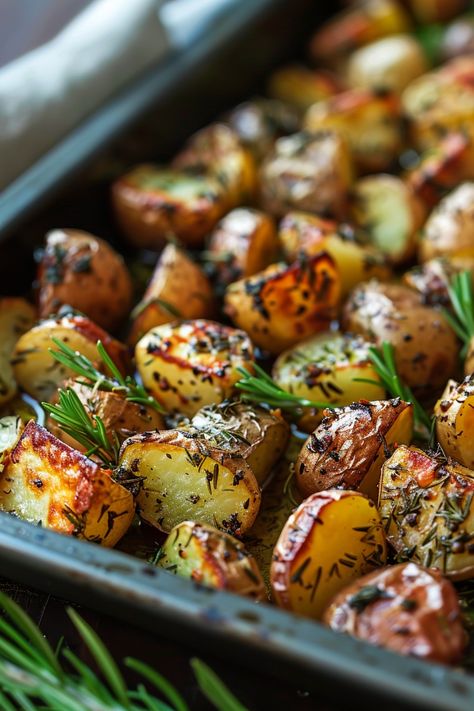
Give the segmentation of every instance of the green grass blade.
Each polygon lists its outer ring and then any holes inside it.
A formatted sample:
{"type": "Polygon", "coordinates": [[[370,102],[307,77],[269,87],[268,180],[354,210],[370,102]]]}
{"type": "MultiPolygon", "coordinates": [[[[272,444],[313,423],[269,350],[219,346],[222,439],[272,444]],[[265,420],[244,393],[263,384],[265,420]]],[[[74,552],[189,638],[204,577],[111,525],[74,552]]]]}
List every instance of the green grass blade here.
{"type": "Polygon", "coordinates": [[[176,711],[189,711],[188,705],[181,695],[171,683],[163,676],[151,667],[143,662],[133,658],[128,657],[124,660],[124,664],[138,673],[155,686],[170,702],[174,707],[176,711]]]}
{"type": "Polygon", "coordinates": [[[197,658],[193,658],[190,662],[200,689],[209,701],[220,711],[247,711],[246,707],[243,706],[229,690],[210,667],[197,658]]]}
{"type": "Polygon", "coordinates": [[[0,689],[0,708],[4,711],[17,711],[17,709],[10,701],[2,691],[0,689]]]}

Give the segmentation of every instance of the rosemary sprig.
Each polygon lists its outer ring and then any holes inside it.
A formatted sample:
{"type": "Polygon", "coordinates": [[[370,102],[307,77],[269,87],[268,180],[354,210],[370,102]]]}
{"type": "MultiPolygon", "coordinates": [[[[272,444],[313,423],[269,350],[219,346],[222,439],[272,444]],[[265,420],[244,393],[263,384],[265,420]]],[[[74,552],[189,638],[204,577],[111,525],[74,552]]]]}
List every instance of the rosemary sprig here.
{"type": "Polygon", "coordinates": [[[54,343],[59,350],[49,349],[52,356],[65,367],[71,370],[77,375],[84,379],[79,383],[104,391],[122,393],[128,401],[149,407],[160,413],[164,412],[163,408],[154,398],[149,395],[143,386],[130,376],[123,376],[105,349],[100,340],[96,344],[98,355],[110,373],[110,377],[99,371],[86,356],[72,349],[65,343],[53,337],[54,343]]]}
{"type": "Polygon", "coordinates": [[[471,273],[468,271],[463,271],[453,277],[452,281],[448,288],[448,292],[454,315],[446,309],[443,309],[443,314],[446,319],[463,343],[461,354],[462,359],[466,356],[469,345],[474,336],[474,298],[471,273]]]}

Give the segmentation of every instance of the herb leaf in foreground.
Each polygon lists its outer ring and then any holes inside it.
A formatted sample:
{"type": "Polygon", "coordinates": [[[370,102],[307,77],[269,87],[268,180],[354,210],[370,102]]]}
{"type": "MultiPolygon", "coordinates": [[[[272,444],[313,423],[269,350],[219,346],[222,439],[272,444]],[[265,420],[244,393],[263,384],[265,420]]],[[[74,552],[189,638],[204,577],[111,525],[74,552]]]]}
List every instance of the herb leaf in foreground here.
{"type": "Polygon", "coordinates": [[[446,319],[460,339],[463,341],[463,347],[461,351],[461,357],[465,357],[470,343],[474,336],[474,298],[471,273],[468,271],[463,271],[454,277],[448,291],[454,315],[446,309],[443,309],[443,314],[446,319]]]}

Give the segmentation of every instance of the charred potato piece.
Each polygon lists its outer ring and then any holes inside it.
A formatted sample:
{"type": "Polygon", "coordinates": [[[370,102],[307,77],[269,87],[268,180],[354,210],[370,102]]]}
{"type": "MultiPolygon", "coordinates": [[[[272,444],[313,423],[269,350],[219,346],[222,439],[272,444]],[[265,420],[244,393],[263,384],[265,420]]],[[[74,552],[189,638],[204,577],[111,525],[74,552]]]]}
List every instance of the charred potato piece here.
{"type": "Polygon", "coordinates": [[[344,632],[375,645],[387,648],[399,653],[445,664],[454,664],[460,661],[466,642],[466,634],[463,627],[460,607],[455,587],[436,570],[424,568],[413,563],[404,563],[371,573],[354,582],[338,594],[324,613],[323,621],[335,631],[344,632]]]}
{"type": "Polygon", "coordinates": [[[472,426],[474,422],[474,376],[468,375],[461,384],[452,380],[448,381],[445,390],[436,404],[434,410],[436,418],[436,433],[437,439],[446,455],[454,459],[467,468],[474,469],[474,443],[472,426]]]}
{"type": "Polygon", "coordinates": [[[419,256],[422,262],[439,256],[474,257],[474,182],[468,182],[461,185],[446,196],[432,212],[425,225],[420,243],[419,256]]]}
{"type": "Polygon", "coordinates": [[[465,257],[452,257],[446,258],[442,257],[434,258],[414,267],[404,274],[403,280],[406,285],[418,292],[424,304],[432,306],[437,305],[450,306],[450,300],[448,289],[454,276],[464,271],[468,271],[472,273],[474,283],[474,255],[465,257]]]}
{"type": "Polygon", "coordinates": [[[265,586],[260,570],[253,556],[247,552],[242,542],[213,526],[189,521],[185,521],[172,529],[161,549],[158,565],[168,571],[206,586],[247,596],[262,602],[267,598],[265,586]]]}
{"type": "Polygon", "coordinates": [[[309,108],[304,119],[303,128],[310,132],[321,131],[336,131],[347,139],[355,162],[361,171],[383,171],[390,167],[402,148],[401,106],[399,98],[394,94],[370,91],[365,89],[353,89],[316,103],[309,108]]]}
{"type": "Polygon", "coordinates": [[[124,442],[120,455],[120,469],[123,475],[132,474],[143,478],[143,486],[138,495],[137,502],[139,514],[145,522],[167,533],[175,526],[188,520],[211,525],[234,535],[242,535],[251,527],[258,513],[261,498],[260,489],[249,465],[228,446],[219,446],[210,438],[182,429],[139,434],[124,442]]]}
{"type": "Polygon", "coordinates": [[[427,567],[438,567],[444,575],[456,580],[471,578],[474,572],[474,547],[471,541],[474,537],[474,472],[452,460],[429,455],[419,449],[401,445],[383,465],[381,484],[379,495],[379,508],[384,524],[388,540],[397,552],[399,560],[410,560],[427,567]]]}
{"type": "Polygon", "coordinates": [[[431,23],[442,22],[450,19],[464,10],[468,4],[466,0],[408,0],[408,6],[420,23],[431,23]]]}
{"type": "Polygon", "coordinates": [[[117,180],[112,187],[112,197],[116,218],[127,240],[136,247],[154,250],[159,250],[168,238],[173,237],[189,247],[201,247],[205,237],[224,213],[227,207],[223,190],[217,179],[208,174],[168,168],[145,164],[137,167],[117,180]]]}
{"type": "Polygon", "coordinates": [[[290,64],[277,69],[270,77],[267,88],[269,95],[283,101],[293,106],[299,111],[303,112],[314,103],[338,93],[342,87],[336,76],[324,71],[316,71],[299,64],[290,64]]]}
{"type": "Polygon", "coordinates": [[[227,118],[227,122],[237,134],[243,145],[251,151],[257,161],[261,160],[272,148],[276,139],[282,136],[296,132],[299,127],[299,114],[289,103],[275,99],[258,98],[241,104],[231,111],[227,118]]]}
{"type": "Polygon", "coordinates": [[[261,201],[265,210],[277,216],[282,216],[289,210],[302,210],[327,216],[342,217],[347,210],[348,192],[352,182],[352,163],[348,147],[343,137],[331,131],[320,131],[315,133],[302,132],[277,140],[274,149],[262,164],[261,173],[261,201]]]}
{"type": "Polygon", "coordinates": [[[21,336],[16,345],[11,361],[15,378],[21,388],[27,393],[37,400],[49,400],[53,394],[65,379],[74,376],[72,372],[56,361],[50,353],[49,349],[58,350],[52,338],[65,342],[72,349],[84,355],[94,362],[99,360],[96,345],[99,339],[109,355],[121,372],[125,374],[129,370],[130,362],[127,348],[86,317],[77,315],[68,315],[42,321],[21,336]]]}
{"type": "Polygon", "coordinates": [[[63,443],[42,427],[30,420],[12,450],[3,459],[3,470],[0,476],[0,509],[28,521],[57,532],[96,542],[106,546],[114,546],[126,532],[134,516],[135,506],[132,494],[112,478],[112,472],[102,468],[82,454],[63,443]]]}
{"type": "Polygon", "coordinates": [[[133,345],[151,329],[179,318],[190,319],[212,317],[215,307],[213,291],[209,280],[201,268],[181,249],[173,244],[168,244],[163,250],[157,263],[151,279],[140,303],[134,310],[134,318],[128,340],[133,345]]]}
{"type": "Polygon", "coordinates": [[[245,332],[210,321],[196,320],[162,325],[149,331],[138,343],[135,350],[136,364],[144,385],[153,397],[169,412],[179,412],[192,416],[203,406],[221,402],[232,394],[234,385],[241,377],[237,369],[239,367],[251,366],[253,359],[252,343],[245,332]]]}
{"type": "Polygon", "coordinates": [[[398,399],[370,402],[366,400],[355,402],[347,407],[325,411],[325,418],[308,439],[302,449],[295,466],[295,480],[299,490],[305,496],[328,489],[336,488],[358,490],[376,501],[383,462],[391,455],[392,448],[395,443],[410,443],[413,433],[413,409],[411,405],[398,399]]]}
{"type": "Polygon", "coordinates": [[[430,393],[445,385],[447,379],[452,376],[456,369],[458,354],[458,344],[454,333],[441,312],[435,309],[422,304],[419,295],[407,287],[395,284],[381,284],[373,281],[356,287],[350,296],[345,306],[342,321],[344,329],[354,333],[358,333],[379,346],[385,341],[390,342],[394,347],[397,370],[401,378],[407,385],[420,391],[429,388],[430,393]]]}
{"type": "Polygon", "coordinates": [[[340,280],[333,260],[325,252],[298,262],[289,265],[273,265],[258,274],[231,284],[227,289],[225,297],[225,310],[235,324],[247,332],[255,344],[272,353],[277,354],[297,343],[310,335],[327,329],[330,322],[335,316],[340,294],[340,280]]]}
{"type": "Polygon", "coordinates": [[[132,300],[132,286],[131,279],[122,257],[106,242],[86,232],[68,229],[57,229],[48,233],[38,272],[39,290],[39,317],[44,318],[56,314],[65,304],[83,313],[103,328],[113,330],[117,328],[130,311],[132,300]]]}
{"type": "Polygon", "coordinates": [[[330,600],[349,583],[386,562],[386,544],[380,517],[374,504],[359,492],[334,489],[312,495],[305,500],[288,519],[275,548],[271,571],[272,595],[279,606],[308,617],[320,619],[330,600]]]}
{"type": "Polygon", "coordinates": [[[366,235],[355,229],[350,224],[339,223],[303,212],[290,212],[282,220],[279,227],[279,234],[285,258],[289,263],[293,262],[302,254],[309,256],[315,255],[322,251],[326,252],[333,258],[340,273],[343,294],[346,294],[359,283],[372,278],[387,279],[390,275],[390,270],[388,266],[386,257],[369,244],[366,235]]]}
{"type": "Polygon", "coordinates": [[[10,401],[15,395],[17,391],[16,379],[11,360],[16,344],[22,334],[29,330],[33,325],[36,319],[35,309],[25,299],[12,297],[10,298],[0,298],[0,407],[10,401]]]}
{"type": "Polygon", "coordinates": [[[385,174],[363,177],[355,184],[352,195],[352,216],[356,224],[367,232],[373,245],[395,264],[403,263],[414,256],[417,246],[417,237],[418,231],[423,224],[426,216],[425,206],[402,180],[396,176],[385,174]]]}

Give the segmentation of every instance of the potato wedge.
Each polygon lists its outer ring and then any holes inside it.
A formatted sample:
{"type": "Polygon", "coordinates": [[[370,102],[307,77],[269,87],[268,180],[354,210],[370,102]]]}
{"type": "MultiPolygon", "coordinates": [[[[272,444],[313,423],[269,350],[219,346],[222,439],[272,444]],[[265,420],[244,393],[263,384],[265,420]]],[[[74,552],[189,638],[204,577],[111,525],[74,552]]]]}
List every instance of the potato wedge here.
{"type": "Polygon", "coordinates": [[[299,64],[290,64],[279,68],[272,73],[267,85],[267,91],[270,96],[288,103],[300,112],[303,112],[316,102],[329,97],[339,92],[342,86],[337,77],[329,72],[320,70],[316,71],[299,64]]]}
{"type": "Polygon", "coordinates": [[[22,298],[10,297],[12,298],[0,298],[0,406],[6,405],[17,393],[17,385],[13,368],[11,364],[11,358],[17,342],[22,335],[32,327],[36,319],[35,308],[22,298]]]}
{"type": "Polygon", "coordinates": [[[384,461],[391,456],[394,444],[410,444],[413,434],[413,406],[399,399],[369,402],[365,400],[356,402],[347,407],[325,411],[325,418],[310,436],[301,450],[295,466],[295,480],[298,488],[304,497],[317,492],[335,488],[358,490],[377,502],[379,482],[384,461]]]}
{"type": "Polygon", "coordinates": [[[39,291],[39,318],[46,318],[56,314],[65,304],[83,313],[103,328],[110,330],[116,329],[128,314],[132,304],[132,282],[123,259],[107,242],[83,231],[68,229],[55,229],[47,234],[45,246],[38,271],[39,291]]]}
{"type": "Polygon", "coordinates": [[[250,467],[240,455],[234,454],[231,448],[217,445],[207,437],[183,429],[156,432],[137,435],[125,441],[120,452],[120,469],[124,475],[129,473],[143,478],[143,486],[137,498],[138,513],[144,521],[162,531],[169,533],[174,526],[189,520],[212,525],[233,535],[242,535],[251,527],[258,513],[261,498],[260,489],[250,467]]]}
{"type": "Polygon", "coordinates": [[[241,377],[236,368],[250,366],[253,361],[253,348],[249,337],[242,331],[210,321],[196,320],[163,325],[149,331],[137,344],[135,351],[137,367],[144,385],[150,393],[169,412],[180,412],[192,417],[202,406],[221,402],[231,395],[235,383],[241,377]]]}
{"type": "Polygon", "coordinates": [[[161,549],[158,565],[168,571],[206,586],[247,596],[259,601],[267,600],[266,588],[258,566],[252,555],[248,553],[242,542],[213,526],[189,521],[185,521],[172,529],[161,549]]]}
{"type": "Polygon", "coordinates": [[[451,257],[436,257],[414,267],[403,275],[403,282],[408,286],[418,292],[423,303],[430,306],[440,305],[449,307],[450,301],[448,289],[454,276],[464,271],[471,271],[474,287],[474,254],[473,256],[451,257]]]}
{"type": "Polygon", "coordinates": [[[225,297],[225,311],[235,324],[247,332],[255,344],[272,353],[277,354],[315,333],[327,329],[331,321],[335,317],[340,295],[340,279],[333,260],[325,252],[296,262],[289,266],[280,264],[271,266],[260,273],[229,285],[225,297]]]}
{"type": "Polygon", "coordinates": [[[474,376],[468,375],[460,384],[453,380],[448,381],[445,389],[435,406],[434,411],[436,418],[436,437],[445,454],[469,469],[474,469],[474,441],[471,428],[474,422],[474,376]]]}
{"type": "Polygon", "coordinates": [[[429,455],[419,449],[401,445],[383,465],[379,502],[379,507],[388,539],[398,554],[399,561],[410,560],[424,566],[439,568],[443,574],[452,579],[459,580],[472,577],[474,572],[474,501],[474,472],[453,460],[429,455]]]}
{"type": "Polygon", "coordinates": [[[323,621],[335,631],[347,633],[376,645],[390,649],[401,654],[412,656],[444,664],[454,664],[460,661],[466,642],[466,637],[456,589],[437,570],[424,568],[413,563],[405,563],[372,572],[351,584],[338,594],[324,613],[323,621]]]}
{"type": "Polygon", "coordinates": [[[134,517],[135,506],[132,494],[112,478],[112,472],[100,467],[82,454],[63,443],[42,427],[30,420],[15,446],[3,459],[3,470],[0,476],[0,509],[13,514],[23,519],[57,532],[96,542],[108,547],[115,545],[126,532],[134,517]]]}
{"type": "Polygon", "coordinates": [[[374,504],[359,492],[337,490],[333,489],[312,495],[304,501],[289,518],[276,545],[271,570],[272,591],[275,601],[279,606],[308,617],[320,619],[330,600],[349,583],[386,562],[386,544],[380,517],[374,504]]]}
{"type": "Polygon", "coordinates": [[[231,111],[227,117],[227,121],[231,127],[237,134],[242,144],[250,151],[258,163],[272,148],[276,139],[282,136],[296,132],[299,127],[299,114],[289,101],[275,99],[257,98],[240,104],[231,111]]]}
{"type": "Polygon", "coordinates": [[[427,221],[421,236],[419,255],[420,261],[426,261],[438,256],[457,257],[474,257],[474,182],[468,182],[462,184],[446,196],[432,212],[427,221]]]}

